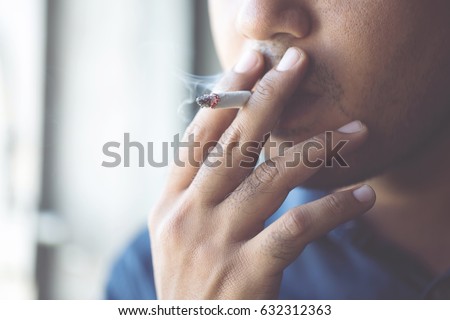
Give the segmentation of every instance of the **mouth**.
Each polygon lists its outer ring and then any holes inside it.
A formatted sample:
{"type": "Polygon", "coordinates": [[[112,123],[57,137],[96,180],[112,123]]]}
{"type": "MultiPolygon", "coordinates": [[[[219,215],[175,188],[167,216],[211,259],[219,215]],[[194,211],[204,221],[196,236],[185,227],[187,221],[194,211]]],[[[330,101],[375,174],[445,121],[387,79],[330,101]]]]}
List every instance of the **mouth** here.
{"type": "MultiPolygon", "coordinates": [[[[279,121],[276,127],[276,131],[280,132],[295,132],[302,128],[304,124],[308,122],[315,117],[323,103],[327,100],[319,88],[315,88],[315,86],[311,86],[311,82],[309,78],[309,74],[307,74],[300,85],[293,94],[286,102],[283,108],[284,108],[280,116],[279,121]]],[[[271,70],[273,64],[269,63],[269,70],[271,70]]]]}
{"type": "MultiPolygon", "coordinates": [[[[327,72],[320,72],[323,68],[319,68],[310,61],[311,65],[309,66],[306,74],[300,85],[292,96],[288,99],[277,124],[275,131],[282,136],[291,136],[313,130],[309,125],[317,120],[325,105],[329,105],[329,101],[327,91],[322,84],[327,82],[325,81],[330,72],[326,69],[327,72]]],[[[258,50],[264,56],[265,62],[265,74],[275,67],[282,58],[287,49],[292,45],[290,39],[278,37],[277,42],[271,41],[272,42],[261,41],[253,43],[253,49],[258,50]]]]}

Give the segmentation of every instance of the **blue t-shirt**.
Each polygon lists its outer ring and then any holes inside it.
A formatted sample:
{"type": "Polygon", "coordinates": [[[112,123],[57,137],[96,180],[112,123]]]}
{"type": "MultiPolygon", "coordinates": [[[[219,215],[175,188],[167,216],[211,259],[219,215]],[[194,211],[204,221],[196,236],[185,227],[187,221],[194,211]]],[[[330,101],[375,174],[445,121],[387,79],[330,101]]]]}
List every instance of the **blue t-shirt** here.
{"type": "MultiPolygon", "coordinates": [[[[446,299],[450,299],[450,272],[435,279],[427,270],[411,257],[376,237],[362,221],[355,220],[342,225],[323,237],[309,244],[302,253],[284,272],[279,299],[446,299]]],[[[148,231],[144,230],[130,245],[112,268],[106,291],[106,299],[124,299],[129,300],[156,299],[148,231]]],[[[284,203],[267,223],[271,223],[290,208],[321,198],[326,193],[297,188],[291,192],[284,203]]]]}

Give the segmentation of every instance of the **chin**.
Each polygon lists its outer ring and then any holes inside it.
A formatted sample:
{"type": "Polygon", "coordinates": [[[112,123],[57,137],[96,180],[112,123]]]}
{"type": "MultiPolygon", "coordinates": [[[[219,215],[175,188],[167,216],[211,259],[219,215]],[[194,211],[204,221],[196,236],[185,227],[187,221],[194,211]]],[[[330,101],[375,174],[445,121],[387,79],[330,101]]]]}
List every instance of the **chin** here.
{"type": "Polygon", "coordinates": [[[333,190],[350,186],[359,183],[371,177],[367,175],[363,175],[354,171],[350,168],[324,168],[305,182],[298,186],[310,189],[333,190]]]}
{"type": "Polygon", "coordinates": [[[347,187],[360,183],[384,173],[386,169],[385,164],[379,164],[377,165],[366,158],[362,159],[362,153],[359,158],[346,155],[345,159],[350,166],[346,168],[337,167],[323,168],[305,182],[299,185],[301,187],[314,189],[329,190],[329,191],[347,187]]]}

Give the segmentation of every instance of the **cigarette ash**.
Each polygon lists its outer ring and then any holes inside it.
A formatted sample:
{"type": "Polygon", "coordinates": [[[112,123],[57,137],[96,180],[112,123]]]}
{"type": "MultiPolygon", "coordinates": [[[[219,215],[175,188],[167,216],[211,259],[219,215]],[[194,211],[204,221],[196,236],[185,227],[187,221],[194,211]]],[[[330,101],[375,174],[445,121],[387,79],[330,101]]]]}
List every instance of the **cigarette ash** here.
{"type": "Polygon", "coordinates": [[[197,97],[210,94],[217,83],[222,76],[221,74],[210,76],[198,76],[186,73],[179,76],[185,87],[186,91],[187,98],[182,102],[178,108],[178,114],[182,121],[186,123],[190,123],[200,108],[196,101],[197,97]]]}
{"type": "Polygon", "coordinates": [[[196,99],[196,103],[202,108],[215,108],[220,101],[220,96],[214,93],[209,93],[211,94],[205,94],[201,96],[196,99]]]}

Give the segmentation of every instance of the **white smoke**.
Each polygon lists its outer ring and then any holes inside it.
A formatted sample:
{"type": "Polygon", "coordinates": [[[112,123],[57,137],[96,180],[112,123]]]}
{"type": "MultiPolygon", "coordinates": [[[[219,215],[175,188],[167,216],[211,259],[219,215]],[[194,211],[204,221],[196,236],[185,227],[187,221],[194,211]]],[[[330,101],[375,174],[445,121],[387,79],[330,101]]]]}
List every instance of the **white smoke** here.
{"type": "Polygon", "coordinates": [[[188,97],[182,102],[178,108],[178,114],[182,121],[186,123],[190,123],[195,115],[199,109],[199,107],[195,101],[197,97],[202,95],[206,93],[210,93],[223,74],[219,74],[210,76],[199,76],[187,73],[181,73],[178,77],[183,83],[186,89],[188,97]]]}

